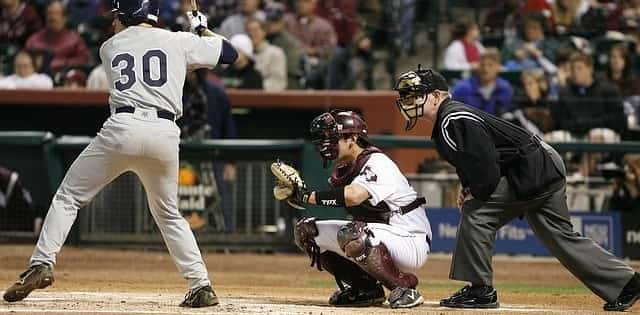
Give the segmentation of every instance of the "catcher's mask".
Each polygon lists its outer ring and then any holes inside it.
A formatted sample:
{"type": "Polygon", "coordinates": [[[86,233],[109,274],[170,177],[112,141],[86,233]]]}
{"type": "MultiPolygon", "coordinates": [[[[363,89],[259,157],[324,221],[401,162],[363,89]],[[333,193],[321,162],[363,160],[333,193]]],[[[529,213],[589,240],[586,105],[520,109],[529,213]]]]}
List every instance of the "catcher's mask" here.
{"type": "Polygon", "coordinates": [[[342,110],[323,113],[312,120],[309,131],[312,142],[315,146],[323,160],[323,165],[326,167],[329,161],[334,160],[338,157],[338,140],[342,137],[354,134],[358,135],[358,144],[363,147],[367,147],[371,145],[367,137],[368,131],[366,123],[357,113],[350,111],[343,111],[342,110]]]}
{"type": "Polygon", "coordinates": [[[413,71],[409,71],[402,74],[398,79],[394,88],[400,94],[396,100],[396,104],[402,115],[407,121],[405,129],[410,131],[416,124],[418,118],[424,115],[424,105],[426,104],[429,94],[436,90],[449,90],[445,79],[439,74],[430,69],[423,69],[418,64],[418,69],[413,71]]]}

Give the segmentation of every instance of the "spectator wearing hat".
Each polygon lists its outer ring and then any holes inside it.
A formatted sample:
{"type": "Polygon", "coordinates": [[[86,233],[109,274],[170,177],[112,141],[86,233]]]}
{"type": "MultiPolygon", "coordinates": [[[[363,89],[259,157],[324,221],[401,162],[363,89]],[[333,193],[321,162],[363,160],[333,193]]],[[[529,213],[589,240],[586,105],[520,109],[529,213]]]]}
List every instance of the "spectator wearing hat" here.
{"type": "Polygon", "coordinates": [[[263,86],[266,91],[281,91],[287,88],[287,74],[286,57],[282,49],[267,42],[266,39],[265,22],[255,19],[248,19],[246,26],[247,32],[252,41],[254,49],[254,57],[256,68],[263,77],[263,86]]]}
{"type": "Polygon", "coordinates": [[[477,72],[467,79],[459,81],[451,90],[453,100],[462,102],[480,109],[488,113],[496,115],[500,115],[511,110],[511,99],[514,91],[508,81],[498,77],[501,67],[501,59],[500,52],[494,48],[488,48],[480,55],[479,67],[477,72]]]}
{"type": "Polygon", "coordinates": [[[84,90],[86,87],[87,76],[82,70],[78,69],[70,69],[65,75],[63,79],[63,88],[73,90],[84,90]]]}
{"type": "Polygon", "coordinates": [[[20,47],[23,46],[28,37],[42,28],[42,22],[39,16],[32,6],[20,0],[2,0],[0,3],[0,43],[12,44],[20,47]]]}
{"type": "Polygon", "coordinates": [[[14,66],[15,74],[0,79],[0,89],[53,89],[53,82],[51,78],[45,74],[36,73],[33,59],[30,54],[24,51],[20,51],[14,58],[14,66]]]}
{"type": "Polygon", "coordinates": [[[218,33],[230,39],[233,35],[240,34],[246,34],[245,24],[249,18],[254,18],[263,21],[265,20],[265,14],[260,8],[260,0],[241,0],[238,5],[239,12],[230,16],[223,21],[219,28],[218,33]]]}
{"type": "Polygon", "coordinates": [[[63,5],[60,1],[52,1],[47,8],[47,27],[32,35],[27,41],[25,49],[29,51],[47,51],[53,53],[53,59],[50,64],[50,69],[54,72],[59,71],[66,67],[76,65],[87,65],[90,61],[90,54],[83,40],[77,32],[66,28],[66,18],[63,5]]]}
{"type": "Polygon", "coordinates": [[[266,39],[272,44],[282,49],[286,57],[287,69],[287,89],[297,89],[301,88],[301,79],[303,75],[303,53],[299,40],[285,30],[284,16],[285,8],[281,3],[273,2],[265,7],[266,19],[265,25],[267,34],[266,39]]]}
{"type": "Polygon", "coordinates": [[[224,69],[220,74],[220,78],[223,84],[226,88],[247,89],[263,89],[263,79],[261,74],[256,70],[254,58],[253,45],[251,40],[246,34],[236,34],[230,38],[230,42],[236,49],[238,53],[238,58],[234,64],[224,69]]]}

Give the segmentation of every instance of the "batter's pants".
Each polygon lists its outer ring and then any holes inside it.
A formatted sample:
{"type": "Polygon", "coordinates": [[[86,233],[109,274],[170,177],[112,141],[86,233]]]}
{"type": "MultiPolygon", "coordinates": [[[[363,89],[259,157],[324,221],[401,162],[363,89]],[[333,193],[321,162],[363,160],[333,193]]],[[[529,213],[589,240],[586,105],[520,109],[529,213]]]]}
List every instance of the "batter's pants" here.
{"type": "Polygon", "coordinates": [[[182,276],[188,280],[189,288],[193,289],[210,284],[206,268],[194,236],[187,222],[178,211],[177,189],[179,140],[180,130],[172,120],[157,118],[155,110],[147,111],[136,109],[136,113],[121,113],[110,116],[98,134],[74,161],[64,178],[53,199],[44,222],[39,239],[31,258],[31,265],[46,263],[52,265],[56,264],[56,256],[64,243],[80,208],[84,206],[107,184],[126,171],[132,171],[139,177],[145,189],[151,213],[159,228],[170,254],[182,276]]]}
{"type": "MultiPolygon", "coordinates": [[[[497,230],[512,220],[524,215],[533,231],[547,249],[576,277],[597,295],[607,302],[614,301],[634,274],[633,269],[591,240],[573,231],[566,201],[565,182],[558,183],[539,196],[530,200],[517,200],[505,177],[502,177],[497,187],[487,202],[474,199],[465,202],[457,232],[457,238],[449,278],[479,284],[492,285],[493,272],[491,261],[497,230]]],[[[543,147],[550,153],[556,167],[566,174],[564,164],[558,153],[546,143],[542,142],[543,147]]]]}

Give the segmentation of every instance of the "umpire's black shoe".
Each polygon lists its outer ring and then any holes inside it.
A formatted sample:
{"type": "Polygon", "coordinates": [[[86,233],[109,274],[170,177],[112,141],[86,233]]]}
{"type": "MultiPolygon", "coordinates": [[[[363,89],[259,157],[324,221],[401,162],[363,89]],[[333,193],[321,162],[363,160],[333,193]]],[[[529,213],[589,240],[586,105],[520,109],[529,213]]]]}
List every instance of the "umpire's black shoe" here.
{"type": "Polygon", "coordinates": [[[194,290],[190,290],[186,295],[184,301],[179,305],[182,307],[198,308],[203,307],[213,306],[219,304],[218,298],[217,297],[211,286],[205,286],[194,290]]]}
{"type": "Polygon", "coordinates": [[[632,278],[625,286],[616,300],[604,304],[603,309],[606,311],[624,311],[632,307],[636,301],[640,300],[640,274],[636,272],[632,278]]]}
{"type": "Polygon", "coordinates": [[[337,290],[329,299],[329,304],[333,306],[348,307],[360,307],[376,305],[381,305],[385,300],[385,293],[383,287],[379,283],[376,287],[366,290],[353,288],[348,286],[346,286],[344,290],[337,290]]]}
{"type": "Polygon", "coordinates": [[[456,308],[481,308],[485,309],[490,308],[499,308],[499,304],[496,290],[492,286],[478,285],[470,286],[468,285],[455,293],[451,296],[440,301],[440,306],[456,308]]]}
{"type": "Polygon", "coordinates": [[[14,302],[22,300],[28,296],[34,289],[42,289],[51,285],[54,281],[53,270],[51,266],[44,264],[40,264],[31,267],[20,275],[18,280],[9,288],[6,291],[2,297],[8,302],[14,302]]]}

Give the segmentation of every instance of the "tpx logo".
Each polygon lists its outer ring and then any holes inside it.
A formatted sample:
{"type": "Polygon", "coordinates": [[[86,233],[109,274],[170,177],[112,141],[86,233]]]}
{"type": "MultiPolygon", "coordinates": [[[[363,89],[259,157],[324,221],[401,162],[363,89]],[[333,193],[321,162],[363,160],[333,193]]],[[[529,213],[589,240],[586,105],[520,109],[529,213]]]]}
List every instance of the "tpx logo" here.
{"type": "Polygon", "coordinates": [[[626,233],[626,242],[632,244],[640,244],[640,230],[628,230],[626,233]]]}
{"type": "Polygon", "coordinates": [[[335,199],[331,200],[321,200],[322,204],[326,206],[337,206],[337,200],[335,199]]]}

